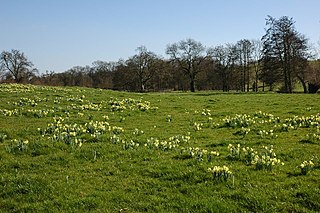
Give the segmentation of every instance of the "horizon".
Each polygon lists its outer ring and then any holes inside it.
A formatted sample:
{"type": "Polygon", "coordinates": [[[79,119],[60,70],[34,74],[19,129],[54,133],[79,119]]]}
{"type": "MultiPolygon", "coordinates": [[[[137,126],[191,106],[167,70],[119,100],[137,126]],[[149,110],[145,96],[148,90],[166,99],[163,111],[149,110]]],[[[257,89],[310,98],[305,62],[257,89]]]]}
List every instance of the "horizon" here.
{"type": "Polygon", "coordinates": [[[315,0],[303,1],[296,0],[292,1],[286,0],[279,2],[275,0],[269,1],[267,5],[257,1],[251,0],[239,2],[230,0],[221,2],[213,2],[209,0],[183,0],[151,2],[146,0],[131,1],[127,0],[112,1],[94,0],[89,2],[82,0],[78,1],[74,0],[65,1],[61,0],[51,1],[31,0],[26,4],[23,0],[1,1],[2,9],[0,16],[0,22],[4,30],[0,42],[1,51],[8,51],[15,49],[22,51],[41,73],[48,71],[63,72],[75,66],[91,66],[92,62],[99,60],[111,62],[129,58],[135,54],[136,48],[143,45],[149,50],[160,56],[167,58],[165,51],[167,45],[189,38],[196,40],[208,47],[212,47],[229,43],[234,43],[242,39],[259,39],[265,34],[265,19],[269,15],[275,18],[286,16],[293,18],[297,31],[308,38],[310,44],[319,51],[320,47],[320,15],[317,11],[320,6],[320,2],[315,0]]]}

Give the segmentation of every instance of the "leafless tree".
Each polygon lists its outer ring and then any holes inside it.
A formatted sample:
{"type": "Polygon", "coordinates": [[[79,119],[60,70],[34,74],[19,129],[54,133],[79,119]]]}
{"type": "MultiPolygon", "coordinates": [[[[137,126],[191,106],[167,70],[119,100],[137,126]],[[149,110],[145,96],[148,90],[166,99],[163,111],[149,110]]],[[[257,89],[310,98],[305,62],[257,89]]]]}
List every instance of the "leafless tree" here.
{"type": "Polygon", "coordinates": [[[37,73],[37,69],[33,68],[33,63],[27,59],[23,52],[18,51],[20,50],[14,50],[14,49],[10,51],[12,52],[7,51],[3,51],[0,56],[0,64],[2,72],[6,73],[8,76],[12,76],[15,82],[17,83],[21,83],[24,81],[30,81],[32,77],[34,77],[35,73],[37,73]]]}
{"type": "Polygon", "coordinates": [[[252,42],[247,39],[243,39],[237,42],[238,53],[239,55],[238,57],[240,64],[240,68],[241,68],[240,72],[241,80],[240,78],[241,86],[241,91],[249,91],[250,85],[250,66],[251,58],[253,47],[252,42]]]}
{"type": "Polygon", "coordinates": [[[154,53],[150,51],[149,52],[145,46],[140,46],[136,49],[137,53],[137,54],[127,60],[127,65],[131,67],[137,78],[139,87],[140,88],[140,92],[144,92],[146,89],[147,84],[150,80],[155,74],[158,70],[157,66],[157,60],[158,56],[154,53]]]}
{"type": "Polygon", "coordinates": [[[95,61],[92,64],[92,66],[88,74],[92,80],[92,86],[95,88],[101,88],[108,89],[112,88],[113,84],[112,83],[112,74],[115,69],[117,65],[117,62],[96,61],[95,61]]]}
{"type": "Polygon", "coordinates": [[[235,88],[236,83],[234,79],[235,74],[237,66],[237,62],[239,58],[238,50],[237,45],[228,43],[230,44],[222,45],[220,45],[214,48],[213,47],[212,56],[216,63],[215,68],[215,69],[218,74],[220,81],[222,85],[222,90],[225,92],[229,91],[231,88],[235,88]]]}
{"type": "Polygon", "coordinates": [[[196,41],[192,39],[187,39],[185,40],[181,40],[180,42],[172,44],[169,44],[166,49],[166,52],[170,57],[172,61],[178,63],[179,67],[184,73],[184,74],[188,76],[190,81],[190,90],[191,92],[195,92],[195,83],[197,74],[203,70],[200,69],[201,65],[206,58],[210,56],[210,52],[206,50],[206,49],[201,43],[196,41]]]}
{"type": "Polygon", "coordinates": [[[254,70],[254,75],[255,73],[254,80],[255,78],[254,87],[254,91],[258,92],[258,84],[260,76],[261,68],[261,60],[263,56],[263,53],[262,44],[260,40],[252,40],[251,42],[253,46],[252,53],[252,62],[254,70]]]}
{"type": "MultiPolygon", "coordinates": [[[[264,57],[264,66],[265,70],[273,72],[277,69],[279,71],[278,76],[283,80],[284,86],[283,91],[290,94],[293,90],[293,84],[298,72],[302,73],[302,66],[301,62],[306,61],[308,53],[307,39],[296,30],[295,28],[293,19],[285,16],[278,19],[269,16],[266,20],[266,24],[268,27],[266,30],[266,34],[262,37],[264,57]]],[[[277,81],[280,78],[276,77],[277,81]]],[[[305,85],[303,81],[303,85],[305,85]]]]}

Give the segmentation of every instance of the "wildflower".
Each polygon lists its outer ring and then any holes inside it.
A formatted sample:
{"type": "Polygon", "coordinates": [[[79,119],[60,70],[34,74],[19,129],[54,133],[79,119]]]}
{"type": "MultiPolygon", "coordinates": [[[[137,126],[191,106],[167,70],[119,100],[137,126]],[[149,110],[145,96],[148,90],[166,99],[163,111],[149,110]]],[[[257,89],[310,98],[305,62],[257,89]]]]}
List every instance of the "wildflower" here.
{"type": "Polygon", "coordinates": [[[308,161],[305,161],[301,164],[300,165],[301,172],[304,176],[305,175],[314,168],[314,162],[313,164],[312,160],[308,161]]]}
{"type": "Polygon", "coordinates": [[[212,173],[214,179],[220,181],[225,181],[232,176],[232,173],[227,166],[223,165],[225,166],[220,167],[222,166],[215,166],[212,168],[208,168],[207,171],[211,173],[212,173]]]}

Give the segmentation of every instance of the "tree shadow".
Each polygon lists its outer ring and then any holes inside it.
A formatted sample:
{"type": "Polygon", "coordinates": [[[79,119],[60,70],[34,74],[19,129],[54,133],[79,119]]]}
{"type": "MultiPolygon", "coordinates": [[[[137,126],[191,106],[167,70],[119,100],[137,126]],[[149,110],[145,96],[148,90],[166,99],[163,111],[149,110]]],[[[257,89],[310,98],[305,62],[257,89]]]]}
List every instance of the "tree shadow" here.
{"type": "Polygon", "coordinates": [[[300,172],[287,172],[287,176],[290,177],[297,177],[302,176],[304,175],[300,172]]]}

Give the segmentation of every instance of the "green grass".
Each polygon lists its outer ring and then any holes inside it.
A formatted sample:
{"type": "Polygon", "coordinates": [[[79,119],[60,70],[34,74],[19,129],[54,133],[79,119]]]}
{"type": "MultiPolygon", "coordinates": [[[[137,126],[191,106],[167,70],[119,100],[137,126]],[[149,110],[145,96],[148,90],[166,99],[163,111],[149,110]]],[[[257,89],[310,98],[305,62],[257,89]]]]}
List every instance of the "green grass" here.
{"type": "Polygon", "coordinates": [[[194,93],[147,93],[143,94],[81,88],[40,87],[2,84],[0,88],[0,212],[178,212],[317,212],[320,208],[320,187],[319,183],[320,165],[320,140],[307,138],[307,134],[319,135],[320,115],[320,96],[307,94],[239,93],[200,92],[194,93]],[[228,148],[229,144],[261,150],[263,146],[273,146],[276,157],[285,165],[276,165],[270,170],[257,170],[255,165],[248,165],[244,160],[244,154],[241,150],[240,159],[231,159],[228,148]],[[91,121],[99,121],[101,126],[108,127],[97,139],[89,133],[77,132],[75,137],[71,136],[64,141],[52,141],[53,133],[42,135],[55,116],[65,118],[62,123],[70,126],[76,124],[82,128],[91,121]],[[225,117],[234,118],[238,114],[250,116],[249,123],[250,132],[245,137],[234,133],[242,131],[238,123],[234,128],[223,126],[225,117]],[[234,176],[224,181],[217,180],[207,171],[210,166],[228,166],[234,176]],[[314,115],[314,121],[310,127],[293,125],[293,129],[284,130],[283,125],[287,123],[286,119],[296,117],[300,119],[314,115]],[[190,136],[189,140],[180,143],[178,147],[167,149],[154,146],[155,139],[168,142],[173,135],[181,140],[182,136],[190,136]],[[182,151],[191,147],[201,150],[216,151],[220,153],[209,162],[206,156],[196,158],[182,151]],[[111,102],[130,99],[132,104],[122,111],[112,111],[111,102]],[[280,118],[279,122],[271,123],[258,123],[271,118],[254,118],[257,110],[280,118]],[[306,175],[302,174],[299,167],[302,162],[312,159],[315,166],[306,175]],[[274,130],[275,137],[257,135],[260,130],[274,130]],[[47,111],[47,115],[34,115],[29,109],[47,111]],[[114,126],[123,128],[123,132],[115,136],[112,130],[114,126]],[[195,123],[202,124],[201,130],[195,131],[195,123]],[[5,110],[17,110],[10,117],[5,110]],[[139,110],[139,105],[150,107],[145,110],[139,110]],[[110,138],[114,136],[120,141],[113,143],[110,138]],[[210,115],[202,115],[206,110],[210,110],[210,115]],[[32,106],[32,100],[37,102],[37,106],[32,106]],[[140,146],[129,145],[131,141],[140,146]],[[122,140],[128,144],[125,148],[122,140]],[[75,142],[75,138],[83,143],[75,142]],[[168,121],[169,114],[172,120],[168,121]],[[108,116],[107,120],[102,116],[108,116]]]}

